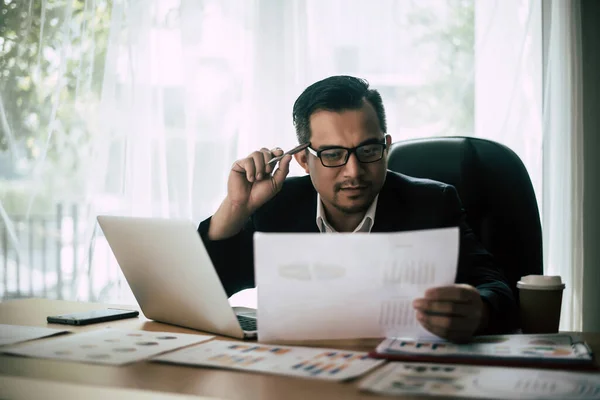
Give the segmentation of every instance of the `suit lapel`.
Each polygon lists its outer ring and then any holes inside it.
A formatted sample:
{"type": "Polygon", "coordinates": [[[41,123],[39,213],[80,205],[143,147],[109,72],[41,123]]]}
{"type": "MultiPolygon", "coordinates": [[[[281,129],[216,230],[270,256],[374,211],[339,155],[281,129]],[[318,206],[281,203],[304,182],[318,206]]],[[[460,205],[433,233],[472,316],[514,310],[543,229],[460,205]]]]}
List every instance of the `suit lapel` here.
{"type": "Polygon", "coordinates": [[[296,218],[293,224],[293,232],[308,233],[319,233],[316,221],[317,194],[311,182],[310,187],[310,194],[302,197],[301,202],[297,208],[298,210],[296,218]]]}
{"type": "Polygon", "coordinates": [[[388,171],[386,180],[380,192],[375,217],[375,221],[372,232],[387,232],[402,231],[408,229],[410,218],[408,214],[408,208],[406,207],[405,194],[398,176],[388,171]]]}

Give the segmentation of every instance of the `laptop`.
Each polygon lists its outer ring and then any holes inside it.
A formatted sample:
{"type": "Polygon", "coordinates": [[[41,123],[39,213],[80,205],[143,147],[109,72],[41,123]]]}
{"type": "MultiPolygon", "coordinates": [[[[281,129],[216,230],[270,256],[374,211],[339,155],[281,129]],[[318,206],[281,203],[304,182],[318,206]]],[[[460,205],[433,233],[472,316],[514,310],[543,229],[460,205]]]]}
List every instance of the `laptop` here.
{"type": "Polygon", "coordinates": [[[257,338],[256,317],[256,309],[231,307],[226,293],[203,243],[192,221],[165,219],[113,216],[98,216],[97,220],[136,299],[146,317],[156,321],[193,329],[241,339],[253,339],[257,338]]]}

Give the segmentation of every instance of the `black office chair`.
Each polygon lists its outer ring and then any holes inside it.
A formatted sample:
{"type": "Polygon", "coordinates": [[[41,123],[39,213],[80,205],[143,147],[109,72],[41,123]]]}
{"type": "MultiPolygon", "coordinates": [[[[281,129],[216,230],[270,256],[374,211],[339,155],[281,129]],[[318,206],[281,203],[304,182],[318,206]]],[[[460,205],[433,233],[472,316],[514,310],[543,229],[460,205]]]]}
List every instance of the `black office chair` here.
{"type": "Polygon", "coordinates": [[[467,137],[437,137],[402,141],[392,144],[389,154],[388,169],[415,177],[432,179],[453,185],[457,190],[467,214],[467,221],[486,248],[493,254],[498,265],[503,269],[518,301],[517,281],[524,275],[543,273],[542,235],[539,211],[533,187],[527,171],[520,158],[506,146],[489,140],[467,137]]]}

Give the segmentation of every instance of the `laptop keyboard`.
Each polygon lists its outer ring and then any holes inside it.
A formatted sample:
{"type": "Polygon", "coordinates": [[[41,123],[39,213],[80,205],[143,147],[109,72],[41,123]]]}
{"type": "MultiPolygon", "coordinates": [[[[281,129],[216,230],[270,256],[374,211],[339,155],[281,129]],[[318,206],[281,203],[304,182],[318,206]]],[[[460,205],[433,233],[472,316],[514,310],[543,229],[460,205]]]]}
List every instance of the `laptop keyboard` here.
{"type": "Polygon", "coordinates": [[[257,329],[257,322],[256,318],[249,317],[240,315],[236,315],[239,322],[242,329],[242,330],[247,331],[256,331],[257,329]]]}

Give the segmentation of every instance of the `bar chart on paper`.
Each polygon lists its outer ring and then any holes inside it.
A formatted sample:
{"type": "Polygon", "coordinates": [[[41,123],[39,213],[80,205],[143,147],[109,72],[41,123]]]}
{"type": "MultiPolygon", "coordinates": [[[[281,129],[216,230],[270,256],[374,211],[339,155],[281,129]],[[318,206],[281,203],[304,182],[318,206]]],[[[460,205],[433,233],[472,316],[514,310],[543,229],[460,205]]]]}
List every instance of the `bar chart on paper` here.
{"type": "Polygon", "coordinates": [[[401,299],[394,299],[381,302],[379,320],[380,325],[385,328],[393,328],[399,326],[410,328],[418,327],[418,322],[416,318],[416,313],[412,305],[412,299],[408,298],[403,298],[401,299]]]}
{"type": "Polygon", "coordinates": [[[358,360],[367,360],[370,358],[364,354],[353,353],[334,351],[321,353],[313,358],[298,363],[292,366],[292,369],[306,372],[311,376],[316,376],[326,374],[333,376],[341,373],[352,365],[352,362],[358,360]]]}
{"type": "Polygon", "coordinates": [[[227,347],[228,350],[233,350],[239,353],[238,355],[225,353],[219,353],[207,359],[214,364],[218,364],[224,367],[244,367],[259,363],[265,359],[265,357],[260,355],[266,353],[266,354],[279,355],[285,354],[291,350],[278,347],[257,346],[232,344],[227,347]]]}
{"type": "Polygon", "coordinates": [[[392,284],[403,285],[429,285],[433,282],[435,282],[436,265],[433,261],[422,259],[403,259],[399,259],[391,260],[389,265],[384,269],[383,276],[383,284],[386,285],[392,284]]]}
{"type": "Polygon", "coordinates": [[[416,251],[414,246],[407,244],[396,244],[388,254],[381,269],[381,277],[382,289],[378,306],[378,323],[386,337],[403,337],[436,338],[420,325],[416,317],[416,311],[413,306],[413,301],[417,298],[422,297],[427,289],[436,286],[446,285],[453,282],[456,268],[447,268],[439,259],[439,254],[430,252],[416,251]]]}
{"type": "Polygon", "coordinates": [[[244,353],[248,353],[252,352],[259,353],[269,353],[278,355],[285,354],[291,351],[291,349],[287,348],[267,346],[256,345],[256,346],[247,345],[243,345],[233,344],[228,347],[228,349],[241,351],[239,352],[244,353]]]}
{"type": "Polygon", "coordinates": [[[364,352],[348,352],[317,348],[240,344],[236,342],[216,340],[203,345],[193,347],[156,357],[154,361],[221,368],[244,370],[275,374],[329,380],[345,380],[359,376],[379,365],[382,361],[372,359],[364,352]]]}

